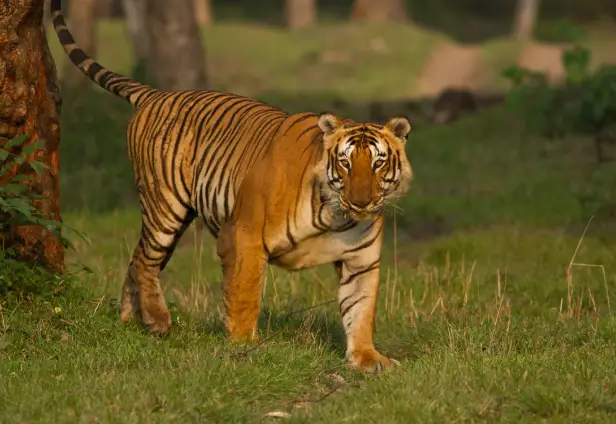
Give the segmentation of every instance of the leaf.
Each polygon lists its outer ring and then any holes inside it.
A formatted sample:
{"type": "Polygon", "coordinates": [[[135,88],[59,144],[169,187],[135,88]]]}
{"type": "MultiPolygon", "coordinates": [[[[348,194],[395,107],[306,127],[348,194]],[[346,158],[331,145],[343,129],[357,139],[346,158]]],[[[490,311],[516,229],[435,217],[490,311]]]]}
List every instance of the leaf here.
{"type": "Polygon", "coordinates": [[[17,146],[21,145],[28,139],[28,135],[26,134],[21,134],[11,139],[6,143],[5,148],[5,149],[9,149],[15,146],[17,146]]]}
{"type": "Polygon", "coordinates": [[[30,175],[18,174],[10,180],[11,182],[18,183],[26,181],[35,181],[36,179],[32,176],[30,175]]]}
{"type": "Polygon", "coordinates": [[[9,192],[13,194],[13,195],[17,195],[23,193],[27,187],[28,186],[26,186],[22,184],[6,184],[2,187],[2,191],[9,192]]]}
{"type": "Polygon", "coordinates": [[[21,156],[27,156],[31,154],[37,150],[38,149],[40,149],[36,142],[25,146],[24,146],[21,152],[21,156]]]}
{"type": "Polygon", "coordinates": [[[42,170],[45,168],[48,169],[52,169],[51,167],[41,162],[33,161],[34,162],[30,162],[30,165],[35,172],[40,176],[42,174],[42,170]]]}
{"type": "Polygon", "coordinates": [[[0,169],[0,176],[5,174],[13,165],[13,164],[14,163],[10,162],[6,164],[1,168],[0,169]]]}
{"type": "Polygon", "coordinates": [[[1,162],[5,161],[8,157],[10,153],[9,151],[4,149],[0,148],[0,162],[1,162]]]}
{"type": "Polygon", "coordinates": [[[32,214],[35,209],[24,199],[20,197],[10,198],[5,201],[9,208],[12,209],[12,212],[18,212],[25,217],[31,218],[32,214]]]}

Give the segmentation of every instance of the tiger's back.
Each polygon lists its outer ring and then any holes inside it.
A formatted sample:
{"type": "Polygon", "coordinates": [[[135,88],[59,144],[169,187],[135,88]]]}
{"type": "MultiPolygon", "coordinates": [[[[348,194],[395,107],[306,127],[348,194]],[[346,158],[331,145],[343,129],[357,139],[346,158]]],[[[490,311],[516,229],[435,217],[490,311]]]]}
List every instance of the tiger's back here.
{"type": "Polygon", "coordinates": [[[246,174],[269,150],[278,128],[289,115],[279,109],[253,99],[224,93],[200,91],[184,91],[180,92],[160,92],[139,106],[129,122],[127,133],[129,153],[138,190],[143,202],[165,209],[157,212],[167,215],[173,220],[185,221],[187,214],[202,216],[209,230],[216,236],[222,222],[230,216],[237,191],[246,174]]]}

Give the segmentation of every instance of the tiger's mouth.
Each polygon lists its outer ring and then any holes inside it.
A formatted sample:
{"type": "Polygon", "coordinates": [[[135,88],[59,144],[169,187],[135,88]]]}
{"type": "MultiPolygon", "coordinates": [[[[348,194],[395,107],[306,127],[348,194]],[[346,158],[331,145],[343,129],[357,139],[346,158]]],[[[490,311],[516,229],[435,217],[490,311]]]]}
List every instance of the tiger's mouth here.
{"type": "Polygon", "coordinates": [[[340,197],[339,200],[341,210],[344,216],[350,216],[354,220],[359,221],[371,219],[380,214],[383,204],[382,200],[377,202],[371,201],[365,204],[358,204],[348,201],[342,197],[340,197]]]}

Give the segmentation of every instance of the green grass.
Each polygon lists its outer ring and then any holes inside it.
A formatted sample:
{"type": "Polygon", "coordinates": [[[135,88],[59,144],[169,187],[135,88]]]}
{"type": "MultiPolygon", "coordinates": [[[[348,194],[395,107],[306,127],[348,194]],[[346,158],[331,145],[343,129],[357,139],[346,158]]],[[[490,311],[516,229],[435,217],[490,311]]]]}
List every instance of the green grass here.
{"type": "MultiPolygon", "coordinates": [[[[187,235],[161,278],[175,323],[167,339],[151,338],[138,325],[120,326],[118,318],[118,298],[128,259],[139,233],[139,212],[131,196],[130,172],[119,140],[107,143],[105,149],[84,155],[80,166],[87,170],[96,157],[103,181],[110,182],[126,206],[112,210],[64,212],[64,221],[90,235],[91,245],[77,239],[68,261],[87,264],[95,272],[80,278],[73,294],[33,306],[5,304],[0,323],[0,422],[269,422],[268,412],[287,412],[289,422],[445,422],[462,421],[517,422],[611,422],[616,410],[613,300],[614,270],[613,181],[614,167],[595,165],[588,140],[548,141],[525,134],[507,110],[495,110],[443,128],[419,127],[407,144],[416,177],[410,194],[401,203],[395,227],[391,216],[384,255],[376,330],[376,347],[402,364],[384,375],[370,376],[348,369],[343,362],[344,340],[335,303],[336,285],[330,266],[292,274],[270,267],[263,295],[264,306],[259,325],[263,343],[252,348],[226,342],[222,329],[221,274],[211,239],[187,235]],[[592,215],[591,226],[582,240],[583,229],[592,215]]],[[[65,182],[84,172],[74,160],[102,135],[95,132],[80,145],[66,143],[64,193],[88,189],[68,186],[65,182]]],[[[99,123],[115,119],[112,111],[98,116],[99,123]]]]}

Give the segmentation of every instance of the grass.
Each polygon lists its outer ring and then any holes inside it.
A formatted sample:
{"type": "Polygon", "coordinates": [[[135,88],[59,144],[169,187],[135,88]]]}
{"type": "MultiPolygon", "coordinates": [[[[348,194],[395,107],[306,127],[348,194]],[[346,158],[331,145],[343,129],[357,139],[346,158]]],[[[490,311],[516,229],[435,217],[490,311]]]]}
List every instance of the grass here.
{"type": "MultiPolygon", "coordinates": [[[[167,339],[152,338],[135,325],[120,327],[117,317],[118,298],[128,258],[138,236],[139,212],[134,204],[112,210],[64,212],[64,221],[90,235],[91,245],[79,240],[68,260],[90,266],[94,274],[81,276],[73,294],[31,307],[5,304],[0,323],[0,418],[5,422],[267,422],[278,419],[267,414],[283,414],[289,422],[427,422],[482,421],[515,422],[610,422],[616,409],[614,393],[616,322],[613,317],[614,248],[612,219],[600,211],[612,204],[613,170],[592,164],[592,149],[581,140],[563,140],[558,145],[524,134],[505,110],[496,110],[441,128],[419,128],[408,141],[416,178],[411,194],[402,200],[403,211],[390,221],[383,263],[376,329],[376,347],[402,362],[400,367],[380,376],[368,376],[346,368],[343,358],[344,340],[335,303],[336,285],[330,266],[293,274],[270,267],[263,293],[264,306],[259,326],[264,343],[249,348],[227,342],[222,329],[221,274],[211,238],[188,234],[162,277],[175,325],[167,339]],[[592,187],[596,197],[584,208],[577,197],[592,187]],[[602,179],[588,180],[588,174],[602,173],[602,179]],[[583,230],[593,214],[587,233],[583,230]]],[[[130,193],[127,170],[109,172],[118,179],[116,187],[130,193]]],[[[128,165],[118,159],[117,170],[128,165]]]]}
{"type": "MultiPolygon", "coordinates": [[[[129,257],[139,234],[139,214],[123,137],[130,108],[110,95],[94,91],[82,97],[64,99],[61,187],[64,222],[88,234],[91,244],[78,239],[67,261],[88,265],[94,273],[80,276],[67,295],[31,305],[1,301],[0,320],[0,422],[308,422],[613,422],[616,410],[614,288],[616,172],[611,164],[595,165],[591,141],[583,139],[548,140],[525,133],[524,126],[506,109],[492,110],[445,127],[415,126],[407,147],[416,177],[409,195],[400,201],[401,211],[390,217],[383,257],[375,343],[379,351],[401,361],[401,366],[376,377],[348,369],[343,362],[344,340],[335,301],[337,289],[332,268],[327,266],[292,274],[271,267],[268,271],[259,326],[263,342],[255,346],[239,346],[225,340],[222,323],[221,274],[211,238],[187,234],[161,277],[174,322],[170,335],[163,339],[148,336],[138,325],[119,326],[118,297],[129,257]]],[[[356,73],[340,84],[331,64],[332,80],[318,78],[319,88],[309,86],[311,97],[292,102],[280,93],[302,85],[290,63],[333,37],[343,51],[347,40],[368,35],[350,26],[335,31],[350,38],[331,36],[332,27],[292,40],[278,58],[250,49],[233,51],[233,25],[209,28],[208,49],[217,60],[254,67],[254,75],[280,72],[279,86],[267,86],[272,103],[289,108],[324,109],[333,90],[354,92],[357,99],[373,96],[377,87],[362,87],[356,73]]],[[[124,44],[111,23],[98,27],[108,37],[97,55],[105,65],[125,73],[131,68],[128,53],[107,48],[124,44]]],[[[279,39],[278,30],[245,27],[247,38],[263,45],[279,39]]],[[[241,89],[250,85],[239,70],[235,79],[220,70],[218,84],[241,89]]],[[[383,96],[393,95],[401,80],[390,77],[383,96]]],[[[394,31],[379,35],[394,38],[394,31]]],[[[495,54],[494,62],[506,60],[495,54]]]]}

